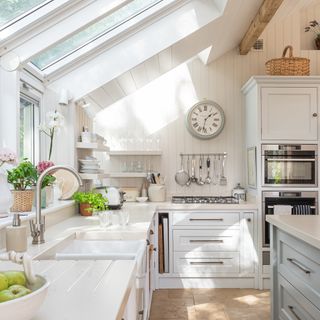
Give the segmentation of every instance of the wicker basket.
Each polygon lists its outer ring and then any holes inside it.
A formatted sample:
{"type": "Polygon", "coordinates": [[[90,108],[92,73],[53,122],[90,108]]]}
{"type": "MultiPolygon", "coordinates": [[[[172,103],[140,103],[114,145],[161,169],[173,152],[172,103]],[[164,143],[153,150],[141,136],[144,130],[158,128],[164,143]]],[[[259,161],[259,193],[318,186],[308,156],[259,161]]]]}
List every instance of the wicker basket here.
{"type": "Polygon", "coordinates": [[[310,75],[310,60],[306,58],[297,57],[293,57],[293,50],[292,46],[286,46],[282,54],[282,58],[272,59],[266,62],[265,67],[266,65],[266,73],[269,75],[295,76],[306,76],[310,75]],[[289,50],[289,57],[285,57],[288,50],[289,50]]]}
{"type": "Polygon", "coordinates": [[[32,210],[32,206],[34,197],[34,190],[28,190],[20,191],[12,190],[13,200],[14,200],[13,205],[10,210],[12,212],[27,212],[32,210]]]}

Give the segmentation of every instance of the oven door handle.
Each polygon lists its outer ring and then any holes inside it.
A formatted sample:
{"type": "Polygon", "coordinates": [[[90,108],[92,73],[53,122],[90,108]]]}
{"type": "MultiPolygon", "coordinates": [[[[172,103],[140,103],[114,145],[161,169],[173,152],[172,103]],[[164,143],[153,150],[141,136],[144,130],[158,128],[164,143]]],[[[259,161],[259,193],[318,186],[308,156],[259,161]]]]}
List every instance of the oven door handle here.
{"type": "Polygon", "coordinates": [[[299,158],[300,159],[289,158],[291,159],[285,158],[267,158],[266,161],[273,162],[277,162],[281,161],[286,162],[314,162],[317,160],[314,158],[307,158],[303,159],[299,158]]]}
{"type": "MultiPolygon", "coordinates": [[[[274,209],[274,206],[272,205],[268,205],[267,208],[270,209],[274,209]]],[[[316,209],[316,207],[314,206],[310,206],[310,209],[316,209]]],[[[292,206],[291,205],[291,207],[292,207],[292,206]]]]}

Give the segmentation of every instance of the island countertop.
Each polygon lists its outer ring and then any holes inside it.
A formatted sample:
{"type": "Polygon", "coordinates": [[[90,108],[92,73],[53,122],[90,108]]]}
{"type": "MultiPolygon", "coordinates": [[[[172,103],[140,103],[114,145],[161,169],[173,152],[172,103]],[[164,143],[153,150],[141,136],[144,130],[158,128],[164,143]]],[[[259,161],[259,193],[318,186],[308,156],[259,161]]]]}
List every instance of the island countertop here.
{"type": "Polygon", "coordinates": [[[319,249],[320,249],[320,216],[316,215],[317,216],[311,215],[307,216],[293,215],[273,216],[275,215],[266,215],[266,221],[270,223],[285,232],[319,249]]]}

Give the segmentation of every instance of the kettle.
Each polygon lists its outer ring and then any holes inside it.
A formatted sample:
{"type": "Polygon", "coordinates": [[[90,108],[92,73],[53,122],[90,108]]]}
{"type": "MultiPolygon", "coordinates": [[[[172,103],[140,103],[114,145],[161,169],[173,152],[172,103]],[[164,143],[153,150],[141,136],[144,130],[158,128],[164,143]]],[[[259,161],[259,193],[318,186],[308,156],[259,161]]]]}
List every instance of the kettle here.
{"type": "Polygon", "coordinates": [[[125,192],[121,191],[116,187],[97,187],[96,190],[108,199],[108,205],[109,209],[119,209],[122,207],[125,200],[124,201],[124,196],[125,192]]]}
{"type": "Polygon", "coordinates": [[[240,183],[237,183],[236,187],[232,190],[232,196],[238,200],[241,201],[246,201],[246,192],[245,188],[241,187],[240,183]]]}

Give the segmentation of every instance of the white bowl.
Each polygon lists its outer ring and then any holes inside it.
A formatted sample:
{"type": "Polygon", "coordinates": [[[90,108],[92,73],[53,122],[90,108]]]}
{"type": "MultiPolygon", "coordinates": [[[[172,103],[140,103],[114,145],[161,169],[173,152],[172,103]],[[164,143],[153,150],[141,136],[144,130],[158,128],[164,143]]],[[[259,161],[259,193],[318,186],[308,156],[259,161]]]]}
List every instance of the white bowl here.
{"type": "Polygon", "coordinates": [[[141,202],[146,202],[148,199],[148,197],[136,197],[136,201],[141,202]]]}
{"type": "Polygon", "coordinates": [[[20,320],[29,320],[33,318],[44,301],[49,287],[49,283],[46,279],[41,276],[37,275],[38,280],[36,284],[32,286],[28,285],[26,286],[34,292],[22,297],[12,300],[5,302],[0,303],[0,311],[1,319],[20,320]]]}

